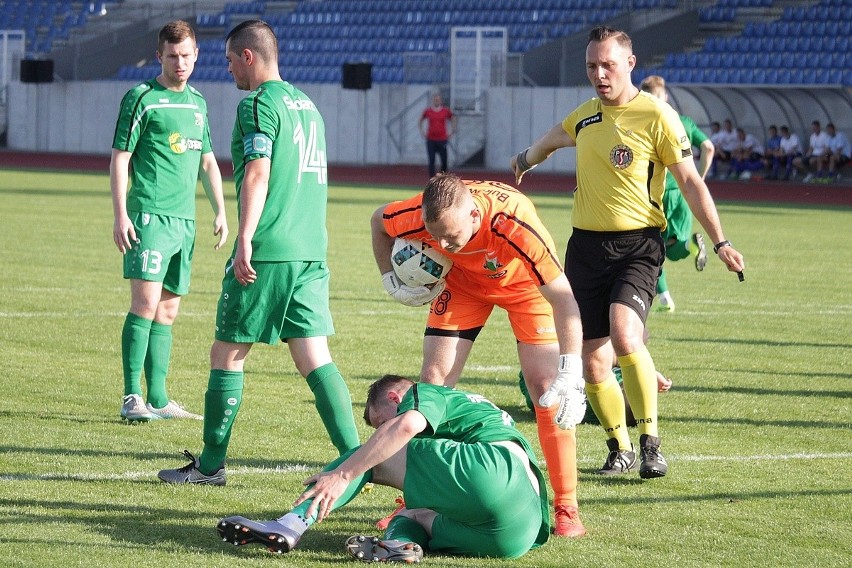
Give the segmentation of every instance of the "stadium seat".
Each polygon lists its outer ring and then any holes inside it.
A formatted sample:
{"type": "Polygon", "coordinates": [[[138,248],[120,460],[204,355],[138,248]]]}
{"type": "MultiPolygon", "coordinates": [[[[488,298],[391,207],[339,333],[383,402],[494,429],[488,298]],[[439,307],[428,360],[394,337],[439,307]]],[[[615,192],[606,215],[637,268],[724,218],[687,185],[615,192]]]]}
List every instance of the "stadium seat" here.
{"type": "Polygon", "coordinates": [[[779,83],[778,75],[778,70],[774,68],[770,68],[766,70],[766,75],[765,80],[767,84],[774,85],[779,83]]]}
{"type": "Polygon", "coordinates": [[[825,83],[832,85],[842,85],[843,81],[843,71],[839,69],[829,69],[827,71],[825,83]]]}
{"type": "Polygon", "coordinates": [[[766,84],[766,70],[762,68],[757,68],[759,69],[754,69],[747,73],[744,82],[754,84],[766,84]]]}

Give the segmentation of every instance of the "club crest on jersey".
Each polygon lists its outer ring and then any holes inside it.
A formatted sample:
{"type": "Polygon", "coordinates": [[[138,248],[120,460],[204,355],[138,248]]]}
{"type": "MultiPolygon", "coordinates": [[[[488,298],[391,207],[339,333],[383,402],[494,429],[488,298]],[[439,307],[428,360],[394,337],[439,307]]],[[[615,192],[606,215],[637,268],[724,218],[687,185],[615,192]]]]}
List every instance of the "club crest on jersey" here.
{"type": "Polygon", "coordinates": [[[610,155],[610,161],[613,166],[618,169],[625,169],[630,166],[633,160],[633,152],[627,145],[619,144],[612,148],[610,155]]]}
{"type": "Polygon", "coordinates": [[[483,267],[487,270],[494,272],[496,272],[504,266],[499,261],[495,256],[492,257],[486,256],[485,261],[483,267]]]}
{"type": "Polygon", "coordinates": [[[200,113],[194,113],[195,121],[195,125],[200,127],[204,125],[204,118],[202,114],[200,113]]]}

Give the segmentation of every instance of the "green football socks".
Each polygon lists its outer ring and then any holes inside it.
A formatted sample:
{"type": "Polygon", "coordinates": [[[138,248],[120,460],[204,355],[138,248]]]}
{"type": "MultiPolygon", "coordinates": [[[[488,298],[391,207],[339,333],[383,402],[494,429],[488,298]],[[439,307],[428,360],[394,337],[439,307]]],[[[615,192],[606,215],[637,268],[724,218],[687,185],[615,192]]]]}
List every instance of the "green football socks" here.
{"type": "Polygon", "coordinates": [[[657,417],[658,409],[657,401],[658,389],[655,366],[647,349],[643,347],[635,352],[617,358],[622,372],[624,391],[636,421],[640,434],[646,434],[657,437],[658,433],[657,417]]]}
{"type": "Polygon", "coordinates": [[[152,324],[152,320],[146,319],[132,313],[127,313],[122,332],[122,358],[124,382],[124,395],[135,394],[142,395],[141,378],[147,352],[152,324]]]}
{"type": "Polygon", "coordinates": [[[166,378],[168,373],[172,344],[172,326],[153,321],[151,325],[147,354],[145,360],[145,372],[147,387],[147,401],[155,408],[163,408],[169,403],[166,387],[166,378]]]}
{"type": "Polygon", "coordinates": [[[205,402],[203,435],[204,447],[199,458],[199,471],[206,475],[211,475],[224,465],[225,459],[233,425],[240,407],[244,383],[244,373],[240,371],[229,371],[217,369],[211,369],[209,377],[208,386],[205,396],[205,402]]]}
{"type": "Polygon", "coordinates": [[[425,528],[416,521],[407,517],[396,515],[390,522],[383,537],[384,540],[396,540],[404,542],[413,542],[418,544],[425,549],[427,546],[429,538],[425,528]]]}
{"type": "MultiPolygon", "coordinates": [[[[363,487],[368,483],[372,481],[373,475],[372,468],[358,477],[352,480],[342,495],[337,499],[332,507],[332,511],[341,508],[358,495],[363,487]]],[[[312,502],[312,498],[291,509],[290,513],[298,515],[310,526],[316,522],[316,514],[309,518],[305,515],[312,502]]],[[[340,456],[327,465],[323,470],[325,472],[333,470],[351,456],[358,449],[358,445],[340,456]]],[[[308,488],[313,487],[311,484],[308,488]]]]}
{"type": "Polygon", "coordinates": [[[314,395],[316,408],[333,444],[341,455],[360,444],[357,429],[355,425],[350,392],[339,371],[334,363],[329,363],[312,371],[306,378],[307,383],[314,395]]]}

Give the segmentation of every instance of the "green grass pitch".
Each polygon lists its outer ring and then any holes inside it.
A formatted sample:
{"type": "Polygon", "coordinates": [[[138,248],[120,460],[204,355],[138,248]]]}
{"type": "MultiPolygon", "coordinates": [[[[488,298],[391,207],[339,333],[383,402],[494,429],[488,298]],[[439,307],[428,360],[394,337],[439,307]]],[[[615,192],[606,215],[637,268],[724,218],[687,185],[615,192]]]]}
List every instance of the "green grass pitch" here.
{"type": "MultiPolygon", "coordinates": [[[[274,519],[290,507],[306,477],[334,457],[308,391],[283,347],[255,346],[248,361],[244,402],[230,448],[228,487],[169,487],[155,479],[158,469],[184,465],[180,450],[200,451],[201,423],[180,420],[128,427],[117,418],[121,397],[120,331],[130,294],[112,238],[112,213],[107,175],[0,170],[0,268],[0,356],[0,566],[200,566],[209,567],[280,566],[321,567],[350,562],[342,546],[349,534],[376,532],[372,523],[392,510],[397,491],[377,487],[308,532],[295,552],[276,558],[259,547],[236,548],[219,541],[214,529],[217,519],[232,514],[274,519]]],[[[423,561],[431,566],[648,566],[813,567],[848,566],[852,555],[852,215],[849,209],[725,203],[719,205],[727,235],[746,256],[746,281],[741,283],[712,256],[706,271],[697,274],[690,260],[671,264],[668,278],[678,311],[650,316],[651,350],[659,369],[675,381],[672,391],[660,397],[661,433],[670,468],[667,478],[642,481],[637,474],[605,480],[591,473],[605,458],[604,435],[597,426],[581,425],[578,431],[581,513],[590,535],[578,540],[554,540],[514,562],[429,555],[423,561]]],[[[330,191],[329,219],[332,308],[338,333],[331,340],[332,352],[351,389],[357,417],[361,416],[367,385],[384,372],[418,375],[425,310],[398,306],[384,292],[370,252],[369,216],[380,204],[413,194],[414,189],[334,186],[330,191]]],[[[231,235],[226,251],[214,252],[210,208],[199,191],[199,223],[191,293],[183,301],[177,323],[169,384],[170,396],[201,413],[221,274],[237,228],[233,183],[227,182],[231,235]]],[[[508,411],[538,450],[533,418],[517,389],[514,344],[503,312],[496,311],[475,347],[459,387],[483,394],[508,411]]],[[[569,233],[571,200],[564,195],[534,195],[539,212],[563,251],[569,233]]],[[[359,422],[362,438],[371,430],[359,422]]]]}

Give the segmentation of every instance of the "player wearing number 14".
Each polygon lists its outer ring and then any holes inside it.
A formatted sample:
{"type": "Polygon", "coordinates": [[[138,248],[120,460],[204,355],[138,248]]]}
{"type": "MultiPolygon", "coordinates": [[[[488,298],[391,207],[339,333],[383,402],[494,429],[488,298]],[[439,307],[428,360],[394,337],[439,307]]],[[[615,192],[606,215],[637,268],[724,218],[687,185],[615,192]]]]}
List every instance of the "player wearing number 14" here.
{"type": "MultiPolygon", "coordinates": [[[[239,103],[231,145],[238,202],[239,224],[233,255],[227,264],[216,314],[215,340],[211,350],[211,368],[205,400],[203,452],[183,468],[160,471],[159,478],[166,482],[224,485],[226,452],[243,393],[245,359],[254,343],[287,343],[297,370],[305,378],[315,398],[315,405],[334,445],[341,454],[359,445],[349,391],[329,352],[327,337],[335,333],[329,308],[329,272],[326,261],[327,251],[326,214],[327,202],[326,149],[323,118],[306,95],[279,77],[277,41],[271,27],[259,20],[248,20],[236,26],[227,36],[225,57],[238,89],[252,91],[239,103]]],[[[296,406],[296,401],[285,401],[285,405],[296,406]]]]}

